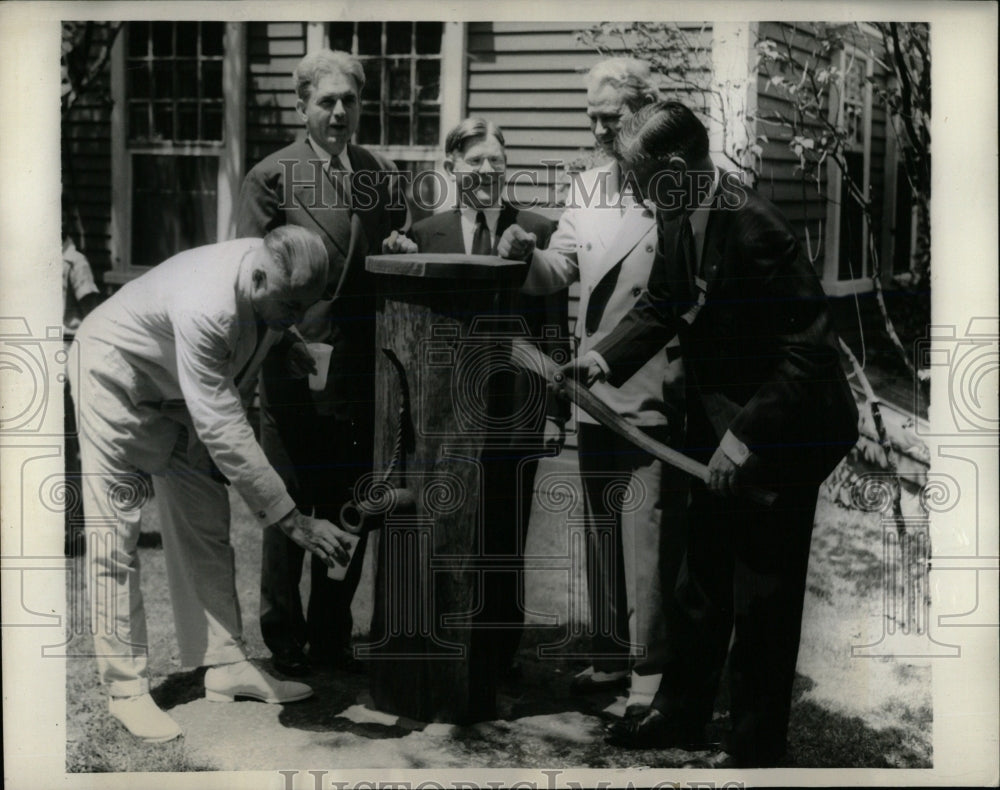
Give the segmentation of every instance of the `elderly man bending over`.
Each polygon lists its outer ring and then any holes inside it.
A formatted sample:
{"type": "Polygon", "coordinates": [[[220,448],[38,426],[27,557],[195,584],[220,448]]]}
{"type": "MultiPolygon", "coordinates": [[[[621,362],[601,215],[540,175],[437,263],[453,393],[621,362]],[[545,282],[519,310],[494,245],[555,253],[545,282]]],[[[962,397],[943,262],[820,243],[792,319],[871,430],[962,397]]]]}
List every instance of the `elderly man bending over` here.
{"type": "Polygon", "coordinates": [[[71,387],[78,401],[88,556],[98,671],[110,695],[109,710],[134,736],[156,743],[181,735],[180,727],[149,697],[148,648],[137,551],[143,472],[151,475],[159,511],[169,584],[182,665],[211,667],[205,675],[206,698],[223,702],[244,695],[277,704],[310,697],[312,690],[304,684],[274,679],[247,661],[242,645],[242,626],[235,585],[234,553],[229,541],[230,515],[225,479],[241,494],[261,527],[276,523],[292,540],[329,562],[345,560],[340,531],[329,522],[301,515],[257,443],[245,412],[262,358],[279,339],[288,349],[289,375],[303,376],[313,365],[305,346],[284,333],[321,294],[327,279],[327,255],[319,236],[303,228],[281,227],[262,239],[241,239],[197,248],[173,257],[128,284],[84,319],[77,334],[81,364],[71,387]]]}

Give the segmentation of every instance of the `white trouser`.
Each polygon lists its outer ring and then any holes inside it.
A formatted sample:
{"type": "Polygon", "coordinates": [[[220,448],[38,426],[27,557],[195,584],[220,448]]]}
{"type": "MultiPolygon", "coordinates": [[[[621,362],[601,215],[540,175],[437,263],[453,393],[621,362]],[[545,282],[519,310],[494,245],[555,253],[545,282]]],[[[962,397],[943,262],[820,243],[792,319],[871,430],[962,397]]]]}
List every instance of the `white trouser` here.
{"type": "Polygon", "coordinates": [[[226,486],[212,479],[206,465],[207,453],[184,422],[183,414],[168,415],[152,404],[149,381],[131,367],[114,348],[98,341],[84,339],[81,345],[79,381],[70,382],[78,404],[85,524],[88,535],[88,585],[90,589],[92,626],[99,673],[110,694],[125,697],[149,691],[146,620],[140,583],[137,547],[143,486],[138,470],[151,472],[160,519],[168,580],[182,665],[191,667],[240,661],[243,657],[241,617],[236,593],[234,553],[229,541],[230,515],[226,486]]]}

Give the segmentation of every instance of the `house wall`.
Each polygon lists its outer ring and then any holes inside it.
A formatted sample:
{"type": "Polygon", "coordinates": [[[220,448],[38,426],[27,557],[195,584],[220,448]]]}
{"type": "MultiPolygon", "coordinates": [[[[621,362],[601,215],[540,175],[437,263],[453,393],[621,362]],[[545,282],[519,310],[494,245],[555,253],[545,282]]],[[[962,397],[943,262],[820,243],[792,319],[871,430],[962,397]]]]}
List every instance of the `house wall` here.
{"type": "MultiPolygon", "coordinates": [[[[826,254],[826,236],[832,229],[826,225],[829,198],[827,172],[823,170],[820,184],[804,178],[797,155],[789,147],[793,134],[787,127],[767,120],[768,116],[776,114],[792,117],[792,105],[781,90],[770,85],[762,67],[758,73],[758,112],[757,133],[768,137],[763,143],[758,191],[777,205],[794,226],[801,243],[809,245],[817,272],[822,273],[826,254]]],[[[892,229],[883,222],[887,144],[887,115],[880,101],[872,100],[871,107],[870,185],[873,205],[873,230],[877,240],[892,229]]],[[[758,38],[791,43],[795,58],[803,63],[814,60],[818,69],[830,65],[830,58],[816,58],[817,42],[814,25],[806,23],[778,22],[760,22],[758,38]]],[[[885,75],[876,64],[874,78],[879,85],[885,85],[885,75]]],[[[872,40],[858,41],[859,46],[866,48],[872,40]]],[[[881,254],[883,245],[879,243],[874,253],[881,254]]],[[[818,133],[819,124],[806,127],[818,133]]]]}
{"type": "MultiPolygon", "coordinates": [[[[468,25],[467,50],[467,115],[480,115],[500,125],[506,136],[509,168],[530,173],[518,182],[518,200],[536,200],[549,205],[558,199],[559,172],[540,163],[547,160],[563,163],[593,162],[593,139],[586,114],[586,93],[582,77],[602,56],[594,48],[579,41],[577,35],[588,23],[571,22],[475,22],[468,25]]],[[[697,106],[704,104],[704,97],[694,95],[690,85],[707,86],[711,76],[708,70],[709,60],[693,63],[686,85],[665,84],[672,96],[689,99],[697,106]]],[[[698,22],[681,26],[694,47],[707,47],[711,39],[711,28],[698,22]]],[[[620,43],[611,48],[614,54],[629,54],[620,43]]]]}
{"type": "MultiPolygon", "coordinates": [[[[102,282],[103,274],[111,267],[110,240],[111,206],[113,198],[111,184],[111,125],[110,70],[106,68],[97,74],[90,90],[83,94],[63,118],[61,128],[62,199],[65,232],[70,234],[78,248],[87,256],[98,282],[102,282]]],[[[93,63],[112,38],[110,26],[96,23],[88,61],[93,63]]]]}
{"type": "Polygon", "coordinates": [[[302,22],[249,22],[247,26],[247,100],[246,123],[246,170],[279,148],[293,141],[304,129],[295,109],[296,100],[292,75],[297,64],[306,53],[306,24],[302,22]]]}

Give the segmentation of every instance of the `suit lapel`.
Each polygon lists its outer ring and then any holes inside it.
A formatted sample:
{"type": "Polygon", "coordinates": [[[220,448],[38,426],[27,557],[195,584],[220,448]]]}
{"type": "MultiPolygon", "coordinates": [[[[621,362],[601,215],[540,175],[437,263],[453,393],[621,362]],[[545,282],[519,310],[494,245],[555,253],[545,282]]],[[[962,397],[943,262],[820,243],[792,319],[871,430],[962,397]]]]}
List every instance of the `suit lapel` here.
{"type": "Polygon", "coordinates": [[[706,292],[711,291],[713,283],[718,279],[723,261],[722,244],[727,234],[728,216],[722,206],[723,198],[721,186],[714,196],[712,207],[706,227],[701,266],[702,275],[707,284],[706,292]]]}
{"type": "Polygon", "coordinates": [[[350,243],[351,228],[349,219],[350,213],[332,181],[322,169],[322,162],[307,142],[303,141],[299,153],[298,159],[293,168],[295,180],[293,192],[297,205],[310,217],[323,234],[325,234],[342,256],[346,256],[350,243]]]}
{"type": "MultiPolygon", "coordinates": [[[[610,245],[601,257],[600,262],[594,273],[594,281],[598,282],[613,268],[628,255],[642,241],[653,232],[656,226],[651,213],[647,211],[634,208],[626,211],[624,216],[619,217],[619,227],[610,245]]],[[[613,209],[605,209],[604,211],[618,213],[613,209]]]]}
{"type": "Polygon", "coordinates": [[[430,249],[425,251],[456,253],[465,253],[464,237],[462,231],[460,210],[456,208],[440,216],[435,223],[436,227],[431,231],[432,240],[430,249]]]}

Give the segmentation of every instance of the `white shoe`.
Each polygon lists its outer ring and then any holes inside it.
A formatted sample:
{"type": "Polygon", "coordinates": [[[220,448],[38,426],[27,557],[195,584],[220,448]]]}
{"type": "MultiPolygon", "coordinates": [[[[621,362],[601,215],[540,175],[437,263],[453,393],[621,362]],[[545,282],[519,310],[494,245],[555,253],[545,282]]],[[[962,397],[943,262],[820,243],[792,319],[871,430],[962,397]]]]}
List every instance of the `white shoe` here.
{"type": "Polygon", "coordinates": [[[133,736],[150,743],[166,742],[183,734],[181,728],[170,716],[159,708],[148,692],[134,696],[109,698],[109,711],[133,736]]]}
{"type": "Polygon", "coordinates": [[[249,661],[245,660],[240,662],[212,667],[205,674],[206,699],[217,702],[232,702],[236,696],[248,697],[268,703],[284,703],[302,700],[312,696],[313,692],[312,688],[300,682],[278,680],[257,667],[249,661]]]}

